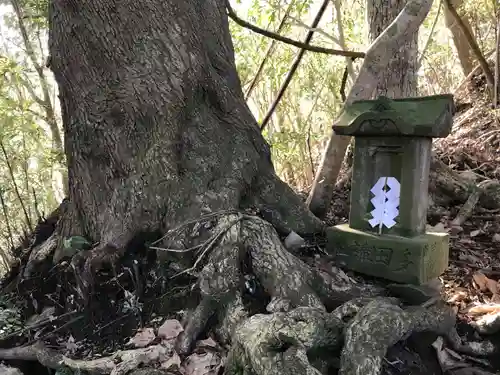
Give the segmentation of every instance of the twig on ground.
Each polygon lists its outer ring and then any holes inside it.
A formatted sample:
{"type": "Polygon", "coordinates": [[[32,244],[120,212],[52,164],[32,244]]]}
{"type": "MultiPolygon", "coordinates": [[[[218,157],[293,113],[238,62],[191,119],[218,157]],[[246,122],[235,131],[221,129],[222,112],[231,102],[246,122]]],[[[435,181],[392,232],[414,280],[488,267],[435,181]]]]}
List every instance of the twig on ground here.
{"type": "Polygon", "coordinates": [[[73,314],[77,312],[76,310],[68,312],[67,312],[58,316],[51,318],[53,319],[47,318],[47,319],[32,325],[24,327],[9,334],[0,338],[0,342],[1,341],[14,337],[18,336],[26,332],[27,331],[37,329],[62,318],[73,314]]]}
{"type": "Polygon", "coordinates": [[[195,250],[199,249],[199,248],[204,246],[205,243],[204,243],[185,249],[181,249],[163,248],[161,247],[149,246],[149,249],[154,250],[164,251],[171,252],[180,253],[184,253],[195,250]]]}
{"type": "Polygon", "coordinates": [[[123,315],[122,315],[116,319],[113,320],[102,326],[96,330],[93,331],[93,334],[97,334],[97,333],[114,324],[132,315],[132,312],[130,312],[123,315]]]}
{"type": "Polygon", "coordinates": [[[221,211],[212,212],[195,219],[188,220],[171,229],[168,230],[166,234],[157,240],[151,243],[151,245],[155,245],[162,241],[169,236],[178,231],[189,225],[199,223],[220,216],[228,214],[235,214],[240,212],[237,210],[219,210],[221,211]]]}
{"type": "MultiPolygon", "coordinates": [[[[260,125],[261,132],[266,128],[270,120],[283,96],[287,89],[299,66],[306,51],[306,48],[302,48],[296,56],[290,68],[282,83],[280,88],[275,98],[271,104],[260,125]]],[[[311,27],[306,36],[304,42],[305,45],[309,45],[314,35],[314,30],[318,25],[329,3],[329,0],[323,0],[322,4],[318,10],[316,15],[312,22],[311,27]]]]}
{"type": "MultiPolygon", "coordinates": [[[[38,341],[42,341],[55,333],[72,324],[82,319],[83,319],[83,315],[81,316],[79,316],[65,323],[60,326],[49,332],[48,332],[42,336],[37,338],[38,341]]],[[[32,343],[34,341],[30,341],[29,343],[28,341],[28,345],[32,343]]]]}

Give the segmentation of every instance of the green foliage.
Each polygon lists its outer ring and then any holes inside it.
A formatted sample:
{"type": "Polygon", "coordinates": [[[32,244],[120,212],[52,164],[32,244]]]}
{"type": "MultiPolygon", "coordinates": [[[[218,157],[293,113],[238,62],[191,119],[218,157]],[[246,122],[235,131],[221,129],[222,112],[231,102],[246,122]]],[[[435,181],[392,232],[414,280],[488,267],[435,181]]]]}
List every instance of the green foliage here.
{"type": "MultiPolygon", "coordinates": [[[[16,246],[24,231],[29,231],[36,225],[39,215],[51,213],[57,202],[53,186],[54,170],[57,166],[50,127],[48,126],[45,109],[41,102],[41,79],[35,71],[32,59],[24,52],[30,47],[33,51],[35,60],[40,64],[46,54],[44,50],[47,23],[46,14],[40,11],[46,8],[46,3],[31,1],[20,1],[23,24],[28,34],[28,41],[22,37],[19,27],[19,19],[8,1],[4,2],[6,13],[0,23],[1,30],[0,57],[0,116],[2,123],[0,130],[0,142],[3,147],[0,151],[0,192],[3,202],[0,208],[0,252],[3,256],[4,263],[8,263],[9,251],[12,245],[16,246]]],[[[46,70],[42,72],[50,87],[54,87],[46,70]]]]}
{"type": "MultiPolygon", "coordinates": [[[[44,81],[49,89],[53,106],[60,126],[56,89],[51,73],[45,68],[47,32],[47,0],[17,0],[22,16],[21,21],[28,35],[28,41],[22,38],[19,19],[11,6],[13,0],[0,0],[6,11],[0,24],[0,116],[1,120],[0,139],[7,153],[7,159],[0,151],[0,193],[6,205],[0,208],[0,256],[11,246],[10,237],[19,238],[27,224],[24,207],[31,222],[35,223],[39,213],[49,213],[61,198],[61,188],[56,184],[58,173],[64,166],[57,163],[58,150],[54,147],[53,136],[43,104],[41,86],[44,81]],[[26,54],[28,43],[35,53],[34,59],[26,54]],[[36,73],[35,63],[42,67],[43,80],[36,73]]],[[[307,52],[264,133],[272,148],[272,156],[277,172],[289,183],[300,190],[309,187],[326,141],[331,133],[331,126],[342,106],[339,89],[346,64],[346,58],[307,52]]],[[[237,68],[246,94],[264,58],[266,62],[254,88],[248,98],[248,104],[259,122],[263,119],[275,98],[298,52],[297,48],[269,39],[241,27],[230,21],[230,27],[233,38],[237,68]],[[270,45],[274,46],[269,56],[264,56],[270,45]]],[[[419,78],[421,94],[451,92],[464,78],[441,10],[435,30],[430,34],[439,5],[437,1],[420,31],[420,47],[423,48],[430,35],[431,39],[424,53],[419,78]]],[[[231,0],[232,5],[240,17],[262,28],[275,31],[288,10],[289,17],[280,34],[303,41],[308,30],[304,25],[310,25],[323,1],[315,0],[231,0]]],[[[332,48],[364,51],[366,47],[365,0],[344,1],[331,1],[313,39],[313,44],[332,48]],[[335,12],[335,4],[340,6],[340,15],[335,12]]],[[[483,52],[487,53],[494,49],[496,25],[495,13],[498,7],[493,0],[465,0],[464,8],[483,52]]],[[[70,241],[69,247],[88,246],[84,239],[70,241]]],[[[357,61],[353,66],[355,75],[361,61],[357,61]]]]}
{"type": "Polygon", "coordinates": [[[4,337],[18,330],[23,328],[23,324],[20,309],[14,305],[11,301],[5,299],[4,295],[0,300],[0,337],[4,337]]]}

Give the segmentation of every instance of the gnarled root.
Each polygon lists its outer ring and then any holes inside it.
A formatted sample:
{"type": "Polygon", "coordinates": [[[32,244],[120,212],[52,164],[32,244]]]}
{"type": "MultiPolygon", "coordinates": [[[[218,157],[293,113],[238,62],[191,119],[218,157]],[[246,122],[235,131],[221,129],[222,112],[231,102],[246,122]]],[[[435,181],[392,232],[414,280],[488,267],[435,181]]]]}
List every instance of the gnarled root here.
{"type": "Polygon", "coordinates": [[[342,331],[344,324],[339,318],[321,309],[310,307],[299,307],[287,313],[279,312],[269,315],[258,314],[245,321],[235,332],[233,347],[226,364],[225,374],[233,374],[238,373],[238,369],[251,369],[252,373],[270,375],[295,374],[322,374],[309,363],[307,353],[312,349],[338,350],[342,342],[342,331]]]}
{"type": "Polygon", "coordinates": [[[373,295],[379,291],[375,289],[367,290],[344,279],[323,273],[308,266],[284,248],[271,224],[259,218],[241,214],[230,214],[219,220],[215,229],[218,233],[225,228],[225,233],[219,241],[199,275],[199,284],[202,300],[198,307],[188,318],[183,335],[179,338],[178,347],[180,352],[187,353],[196,339],[204,330],[209,318],[216,316],[219,322],[218,333],[226,343],[231,341],[232,334],[237,325],[248,316],[243,305],[243,295],[245,291],[245,277],[251,275],[271,298],[267,308],[268,312],[284,311],[303,306],[325,311],[325,302],[336,306],[356,296],[373,295]]]}
{"type": "Polygon", "coordinates": [[[311,363],[335,364],[332,358],[339,355],[340,347],[344,342],[340,357],[340,374],[359,375],[377,375],[381,372],[384,357],[389,347],[407,338],[414,332],[431,331],[444,336],[448,339],[453,336],[455,320],[452,310],[443,304],[428,307],[411,307],[403,310],[396,298],[379,297],[374,299],[360,298],[351,300],[330,313],[320,309],[308,307],[295,309],[288,312],[281,312],[270,315],[255,315],[238,326],[233,337],[233,347],[226,365],[226,374],[241,373],[244,368],[249,373],[260,375],[297,374],[322,374],[327,369],[314,367],[311,363]]]}
{"type": "Polygon", "coordinates": [[[398,304],[397,299],[381,298],[373,300],[361,308],[351,321],[347,324],[345,332],[345,342],[341,356],[341,374],[378,375],[382,367],[382,362],[388,348],[400,341],[406,339],[412,332],[431,331],[441,334],[446,334],[454,327],[455,319],[450,309],[444,306],[437,307],[433,306],[428,309],[422,307],[403,310],[398,304]]]}

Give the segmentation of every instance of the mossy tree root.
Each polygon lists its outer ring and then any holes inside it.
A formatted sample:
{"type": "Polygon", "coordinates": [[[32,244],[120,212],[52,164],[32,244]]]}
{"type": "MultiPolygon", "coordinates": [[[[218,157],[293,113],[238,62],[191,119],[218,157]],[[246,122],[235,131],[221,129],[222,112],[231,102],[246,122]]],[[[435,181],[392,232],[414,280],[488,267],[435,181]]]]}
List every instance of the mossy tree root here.
{"type": "Polygon", "coordinates": [[[358,284],[310,267],[284,248],[273,226],[260,218],[241,214],[230,214],[218,220],[214,232],[226,231],[212,251],[200,273],[198,283],[202,297],[200,304],[188,317],[183,335],[179,338],[178,349],[183,353],[187,353],[196,339],[205,329],[210,318],[217,317],[219,322],[217,331],[223,341],[230,342],[235,327],[249,317],[243,303],[243,295],[245,291],[245,282],[250,275],[271,299],[266,308],[268,312],[286,311],[298,307],[308,307],[326,311],[324,304],[337,306],[355,297],[367,295],[371,296],[379,292],[377,288],[358,284]]]}
{"type": "Polygon", "coordinates": [[[381,373],[383,360],[388,348],[416,332],[431,331],[449,338],[454,329],[455,319],[451,310],[443,304],[435,305],[429,308],[417,307],[403,309],[396,298],[377,297],[372,299],[366,298],[354,299],[342,305],[330,313],[320,309],[311,307],[300,307],[287,312],[281,312],[268,315],[261,314],[255,315],[238,326],[233,337],[234,342],[226,365],[225,374],[281,375],[282,374],[319,375],[328,371],[328,366],[340,366],[340,375],[377,375],[381,373]]]}

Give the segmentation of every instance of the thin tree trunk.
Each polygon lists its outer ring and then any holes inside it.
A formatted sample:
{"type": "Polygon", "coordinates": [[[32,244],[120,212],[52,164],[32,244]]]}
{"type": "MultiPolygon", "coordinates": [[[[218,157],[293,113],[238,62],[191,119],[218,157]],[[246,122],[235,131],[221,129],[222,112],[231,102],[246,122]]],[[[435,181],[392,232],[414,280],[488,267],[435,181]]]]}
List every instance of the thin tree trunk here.
{"type": "Polygon", "coordinates": [[[15,194],[20,204],[23,211],[27,228],[31,231],[34,229],[32,225],[31,220],[23,200],[21,196],[19,188],[16,181],[14,171],[8,155],[4,145],[0,139],[0,150],[2,151],[2,155],[4,159],[7,166],[15,194]]]}
{"type": "MultiPolygon", "coordinates": [[[[392,98],[398,98],[412,96],[416,96],[417,92],[417,81],[416,77],[417,69],[418,41],[418,31],[412,34],[410,40],[399,42],[399,51],[390,59],[388,68],[380,72],[376,88],[374,92],[374,96],[383,95],[392,98]]],[[[368,36],[371,43],[391,24],[404,7],[408,0],[367,0],[367,19],[369,27],[369,32],[368,36]]]]}
{"type": "MultiPolygon", "coordinates": [[[[444,3],[444,13],[446,26],[450,30],[464,75],[465,77],[471,72],[474,67],[474,60],[472,52],[466,37],[457,21],[450,11],[448,4],[445,0],[444,3]]],[[[452,0],[451,5],[455,8],[462,19],[466,27],[470,30],[472,30],[468,17],[459,10],[463,3],[463,0],[452,0]]]]}
{"type": "Polygon", "coordinates": [[[37,59],[35,51],[29,37],[27,28],[23,20],[23,14],[20,5],[17,0],[10,0],[16,14],[19,28],[27,54],[37,73],[42,91],[43,97],[39,98],[35,93],[33,99],[39,103],[46,113],[46,120],[50,128],[51,132],[54,150],[58,153],[59,157],[58,162],[63,155],[63,146],[60,131],[55,116],[53,107],[50,98],[48,83],[43,71],[43,67],[37,59]]]}
{"type": "Polygon", "coordinates": [[[473,52],[475,57],[478,61],[482,69],[486,79],[487,86],[491,93],[491,97],[493,97],[494,89],[494,77],[489,65],[482,52],[475,38],[470,29],[468,29],[464,21],[457,12],[451,3],[451,0],[444,0],[447,7],[451,15],[454,17],[457,24],[460,28],[466,39],[472,52],[473,52]]]}
{"type": "MultiPolygon", "coordinates": [[[[343,49],[348,50],[345,39],[343,22],[342,21],[341,0],[333,0],[334,11],[334,17],[337,25],[339,46],[343,49]]],[[[348,75],[348,80],[351,85],[355,77],[354,76],[354,68],[352,58],[347,57],[345,58],[348,75]]]]}

